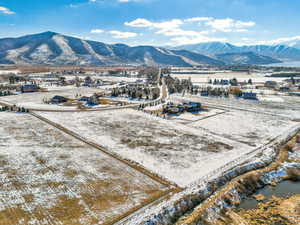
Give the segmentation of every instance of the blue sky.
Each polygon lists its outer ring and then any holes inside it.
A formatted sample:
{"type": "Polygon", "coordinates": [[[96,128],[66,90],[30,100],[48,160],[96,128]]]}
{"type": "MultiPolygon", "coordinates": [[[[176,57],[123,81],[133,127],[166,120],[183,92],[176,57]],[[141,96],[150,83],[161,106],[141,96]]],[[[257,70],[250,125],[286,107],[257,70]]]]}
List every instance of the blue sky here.
{"type": "Polygon", "coordinates": [[[211,41],[222,41],[236,44],[271,43],[276,43],[281,41],[300,40],[300,1],[294,0],[42,0],[0,0],[0,37],[12,37],[51,30],[56,32],[109,43],[126,43],[130,45],[141,45],[145,44],[158,45],[177,45],[211,41]]]}

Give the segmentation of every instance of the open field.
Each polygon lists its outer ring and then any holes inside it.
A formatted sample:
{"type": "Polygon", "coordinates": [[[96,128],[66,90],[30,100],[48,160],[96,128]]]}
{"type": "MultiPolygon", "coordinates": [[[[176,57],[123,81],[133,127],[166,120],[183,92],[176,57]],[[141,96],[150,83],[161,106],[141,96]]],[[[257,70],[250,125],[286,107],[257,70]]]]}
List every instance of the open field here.
{"type": "Polygon", "coordinates": [[[277,134],[279,134],[290,127],[297,123],[287,120],[281,119],[275,116],[271,116],[267,115],[249,112],[231,111],[224,114],[191,123],[191,126],[198,128],[203,128],[215,135],[219,135],[226,138],[234,140],[253,146],[257,147],[271,140],[277,134]]]}
{"type": "Polygon", "coordinates": [[[27,114],[21,114],[1,112],[0,117],[0,225],[29,224],[74,224],[78,225],[101,224],[106,224],[125,214],[133,208],[138,207],[149,201],[157,198],[165,192],[167,188],[124,164],[68,136],[27,114]]]}
{"type": "Polygon", "coordinates": [[[26,93],[18,95],[7,96],[5,97],[0,97],[0,100],[6,101],[10,103],[15,104],[20,107],[26,107],[32,109],[43,109],[47,110],[48,109],[52,110],[67,109],[76,109],[76,106],[69,106],[65,107],[53,104],[47,104],[43,103],[43,99],[49,99],[55,96],[56,95],[61,95],[65,97],[71,98],[75,98],[76,95],[87,96],[89,96],[97,92],[100,92],[104,90],[100,88],[91,88],[83,87],[77,88],[73,86],[71,87],[72,86],[65,88],[61,89],[55,89],[48,92],[44,92],[26,93]]]}
{"type": "Polygon", "coordinates": [[[93,141],[122,156],[137,162],[146,168],[176,183],[181,186],[187,185],[223,164],[242,154],[251,150],[251,146],[214,135],[202,129],[198,129],[171,121],[151,116],[148,114],[129,109],[121,110],[97,112],[65,113],[55,113],[39,112],[38,114],[65,127],[86,138],[93,141]]]}
{"type": "Polygon", "coordinates": [[[198,121],[207,119],[208,118],[212,118],[216,116],[227,112],[224,110],[217,109],[211,108],[206,108],[198,113],[194,113],[186,112],[179,115],[171,115],[167,116],[167,119],[170,120],[177,121],[175,122],[187,124],[190,123],[194,123],[198,121]]]}
{"type": "MultiPolygon", "coordinates": [[[[78,134],[103,146],[113,152],[139,163],[146,168],[182,186],[188,185],[211,171],[249,151],[264,145],[277,136],[285,132],[295,125],[296,121],[290,120],[299,117],[299,106],[289,104],[290,99],[286,102],[275,104],[247,101],[242,105],[240,101],[233,99],[226,99],[212,98],[212,102],[221,105],[230,105],[224,110],[211,108],[206,112],[207,116],[186,113],[167,120],[129,109],[123,110],[103,112],[69,113],[38,113],[41,115],[73,131],[78,134]]],[[[170,100],[179,101],[209,101],[210,98],[192,97],[184,97],[173,95],[170,100]]]]}
{"type": "Polygon", "coordinates": [[[247,100],[231,98],[222,98],[206,97],[191,95],[186,95],[183,97],[180,95],[172,95],[171,98],[172,101],[184,100],[185,101],[198,101],[204,104],[217,106],[217,107],[229,109],[248,110],[259,113],[264,113],[271,114],[275,115],[279,117],[283,117],[294,120],[300,120],[300,97],[284,96],[279,97],[283,100],[274,102],[272,101],[259,101],[247,100]]]}
{"type": "Polygon", "coordinates": [[[271,80],[279,82],[281,82],[287,78],[266,77],[264,75],[256,73],[249,74],[244,72],[222,72],[224,73],[206,74],[172,74],[172,77],[175,77],[179,79],[186,79],[191,78],[191,81],[195,84],[207,83],[209,78],[210,79],[214,80],[215,79],[231,79],[235,78],[239,81],[247,81],[252,78],[253,83],[262,83],[271,80]]]}

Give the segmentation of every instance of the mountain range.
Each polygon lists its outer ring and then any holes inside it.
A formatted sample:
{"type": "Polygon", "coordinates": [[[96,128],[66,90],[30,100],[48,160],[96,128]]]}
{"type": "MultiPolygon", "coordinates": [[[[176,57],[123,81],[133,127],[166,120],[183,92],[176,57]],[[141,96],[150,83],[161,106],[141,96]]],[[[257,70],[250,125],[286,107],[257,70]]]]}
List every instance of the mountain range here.
{"type": "Polygon", "coordinates": [[[146,65],[154,66],[159,65],[170,66],[181,66],[243,64],[247,65],[256,64],[265,64],[276,63],[287,60],[300,60],[300,49],[283,45],[269,46],[265,45],[245,46],[237,46],[227,43],[215,42],[203,43],[195,45],[188,45],[171,48],[148,46],[136,46],[132,47],[124,44],[107,44],[96,41],[85,40],[49,31],[42,33],[24,36],[16,38],[4,38],[0,39],[0,64],[58,65],[91,65],[95,66],[114,65],[146,65]]]}
{"type": "Polygon", "coordinates": [[[190,45],[179,46],[173,49],[183,49],[187,50],[206,55],[211,57],[215,57],[216,55],[232,53],[238,54],[239,53],[244,53],[251,52],[258,55],[270,57],[277,60],[284,61],[300,61],[300,43],[294,43],[293,47],[286,45],[281,44],[275,45],[247,45],[241,46],[233,45],[229,43],[215,42],[208,42],[206,43],[202,43],[198,44],[190,45]],[[299,48],[296,47],[299,45],[299,48]]]}
{"type": "Polygon", "coordinates": [[[278,60],[268,56],[265,56],[253,53],[254,52],[242,52],[240,53],[227,53],[219,54],[215,55],[216,58],[223,61],[224,62],[229,65],[243,65],[262,64],[260,65],[275,63],[280,63],[283,61],[278,60]]]}
{"type": "Polygon", "coordinates": [[[225,62],[196,53],[185,50],[169,50],[164,48],[149,46],[139,46],[133,47],[123,44],[107,44],[100,42],[85,40],[48,31],[43,33],[24,36],[17,38],[8,38],[0,39],[0,64],[21,64],[72,65],[159,65],[165,65],[186,66],[206,64],[217,65],[223,65],[225,62]]]}

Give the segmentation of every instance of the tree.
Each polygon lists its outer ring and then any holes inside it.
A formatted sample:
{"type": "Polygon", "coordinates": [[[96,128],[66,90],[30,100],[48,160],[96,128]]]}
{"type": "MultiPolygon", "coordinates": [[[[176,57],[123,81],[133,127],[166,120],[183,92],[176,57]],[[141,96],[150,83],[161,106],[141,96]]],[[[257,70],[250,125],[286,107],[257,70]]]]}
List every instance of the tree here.
{"type": "Polygon", "coordinates": [[[230,80],[230,84],[233,86],[238,86],[238,82],[236,78],[234,78],[230,80]]]}
{"type": "Polygon", "coordinates": [[[231,94],[232,94],[236,97],[241,97],[242,96],[242,92],[241,89],[236,87],[237,88],[232,88],[231,90],[231,94]]]}
{"type": "Polygon", "coordinates": [[[295,82],[294,76],[291,76],[291,81],[294,86],[296,82],[296,80],[295,82]]]}
{"type": "Polygon", "coordinates": [[[61,84],[64,85],[66,82],[66,78],[64,77],[60,77],[59,79],[61,84]]]}
{"type": "Polygon", "coordinates": [[[10,84],[14,84],[15,82],[15,76],[10,76],[9,78],[9,82],[10,84]]]}

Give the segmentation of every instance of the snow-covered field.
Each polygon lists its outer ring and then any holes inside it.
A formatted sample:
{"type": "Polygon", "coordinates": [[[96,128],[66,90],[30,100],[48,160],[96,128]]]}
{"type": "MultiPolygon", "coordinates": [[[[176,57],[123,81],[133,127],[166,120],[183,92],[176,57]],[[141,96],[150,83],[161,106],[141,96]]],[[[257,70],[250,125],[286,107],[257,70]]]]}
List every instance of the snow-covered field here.
{"type": "Polygon", "coordinates": [[[185,101],[195,101],[203,103],[205,106],[205,103],[212,104],[219,107],[233,108],[237,108],[243,110],[250,110],[255,112],[264,113],[268,113],[284,117],[295,120],[300,120],[300,97],[284,96],[262,96],[262,100],[260,101],[247,100],[231,98],[206,97],[191,95],[186,95],[183,98],[182,95],[172,95],[171,98],[172,101],[184,100],[185,101]]]}
{"type": "Polygon", "coordinates": [[[213,117],[192,123],[191,124],[192,126],[198,128],[203,128],[212,133],[215,134],[253,146],[257,147],[269,141],[277,135],[295,125],[297,123],[287,120],[281,119],[275,116],[271,116],[262,114],[249,112],[235,110],[213,117]]]}
{"type": "Polygon", "coordinates": [[[0,224],[6,225],[17,224],[75,224],[82,225],[107,223],[131,209],[141,204],[146,200],[157,196],[165,187],[114,159],[105,155],[101,152],[86,145],[66,135],[33,117],[27,114],[20,114],[4,112],[0,112],[0,224]]]}
{"type": "Polygon", "coordinates": [[[104,81],[117,82],[136,82],[138,80],[144,80],[143,78],[127,77],[123,77],[119,76],[121,77],[113,76],[95,76],[98,78],[104,81]]]}
{"type": "Polygon", "coordinates": [[[181,186],[185,186],[211,171],[236,158],[243,154],[267,143],[272,139],[293,127],[300,117],[300,106],[295,98],[282,96],[283,102],[266,102],[207,97],[172,95],[170,101],[197,101],[203,103],[205,107],[207,102],[220,107],[220,109],[208,108],[207,115],[185,113],[171,119],[165,119],[149,115],[149,114],[129,109],[103,112],[68,113],[39,113],[47,118],[54,121],[124,157],[135,161],[152,171],[176,183],[181,186]]]}
{"type": "Polygon", "coordinates": [[[55,122],[60,124],[82,136],[97,143],[122,156],[135,161],[142,165],[146,168],[176,183],[181,186],[187,185],[229,161],[253,149],[252,146],[215,135],[202,129],[196,128],[160,118],[154,117],[146,113],[129,109],[103,112],[57,113],[39,112],[39,114],[55,122]]]}
{"type": "Polygon", "coordinates": [[[43,99],[47,99],[48,100],[55,96],[55,95],[59,95],[70,98],[75,98],[77,94],[78,95],[83,96],[89,96],[97,92],[100,92],[104,89],[98,88],[81,87],[79,88],[74,87],[72,88],[68,88],[52,90],[48,92],[43,92],[27,93],[18,95],[14,95],[10,96],[0,97],[0,101],[3,100],[21,107],[26,107],[32,109],[58,110],[67,109],[76,109],[76,106],[64,107],[56,105],[43,103],[43,99]]]}
{"type": "Polygon", "coordinates": [[[176,77],[179,79],[186,79],[191,78],[191,81],[196,84],[199,83],[207,83],[209,79],[223,79],[227,80],[235,78],[240,82],[247,81],[251,78],[253,83],[261,83],[272,80],[273,81],[281,82],[287,78],[266,77],[260,74],[255,74],[257,73],[251,74],[235,72],[224,72],[226,73],[206,74],[172,74],[172,77],[176,77]]]}
{"type": "Polygon", "coordinates": [[[18,70],[0,70],[0,75],[7,74],[12,74],[10,73],[17,74],[21,72],[18,70]]]}
{"type": "Polygon", "coordinates": [[[206,108],[208,109],[203,110],[198,113],[192,113],[186,112],[181,114],[177,116],[175,115],[171,115],[166,118],[180,123],[194,123],[194,122],[202,120],[216,116],[226,112],[223,110],[210,108],[206,108]]]}

